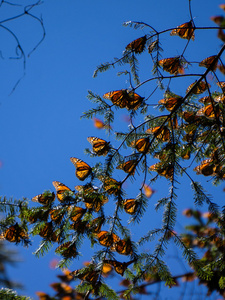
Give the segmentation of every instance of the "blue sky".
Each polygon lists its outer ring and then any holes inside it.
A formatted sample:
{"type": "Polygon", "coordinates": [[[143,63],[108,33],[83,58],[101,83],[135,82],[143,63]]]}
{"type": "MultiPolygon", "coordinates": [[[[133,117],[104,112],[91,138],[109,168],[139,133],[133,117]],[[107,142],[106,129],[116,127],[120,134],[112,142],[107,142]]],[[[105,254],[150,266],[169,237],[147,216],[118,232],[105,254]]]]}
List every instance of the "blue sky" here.
{"type": "MultiPolygon", "coordinates": [[[[47,189],[53,190],[52,181],[57,180],[72,188],[80,183],[74,174],[74,167],[68,159],[72,156],[80,158],[91,164],[93,160],[84,154],[84,148],[91,147],[85,138],[89,136],[97,136],[113,141],[113,137],[108,138],[105,133],[94,128],[92,120],[80,120],[81,113],[90,108],[91,103],[86,99],[87,91],[91,90],[101,95],[109,91],[129,87],[125,77],[116,77],[117,69],[101,74],[96,78],[92,78],[93,72],[100,63],[119,57],[127,44],[133,40],[148,33],[147,29],[137,31],[122,26],[122,22],[132,20],[145,22],[153,26],[158,30],[175,27],[189,20],[188,1],[174,0],[170,1],[162,0],[117,1],[93,0],[76,1],[48,0],[31,12],[38,16],[42,15],[46,32],[46,38],[36,51],[27,59],[26,74],[14,92],[9,96],[14,85],[23,73],[22,60],[7,59],[15,54],[13,40],[1,29],[0,36],[4,42],[1,49],[4,60],[0,59],[1,96],[0,105],[1,148],[0,153],[1,169],[0,194],[18,199],[24,197],[31,198],[47,189]]],[[[34,292],[38,290],[49,291],[48,285],[55,280],[54,270],[49,270],[49,262],[56,256],[52,253],[38,260],[32,256],[30,250],[19,249],[24,261],[17,269],[10,269],[11,274],[25,284],[27,295],[34,296],[34,292]]],[[[41,37],[41,29],[37,21],[27,18],[21,18],[10,25],[18,36],[25,52],[29,53],[41,37]]],[[[196,32],[196,41],[192,45],[192,53],[197,61],[214,54],[220,49],[220,43],[215,32],[202,33],[196,32]]],[[[218,6],[222,2],[217,0],[209,1],[198,0],[192,2],[193,14],[197,26],[214,26],[209,17],[223,13],[218,6]]],[[[165,48],[164,53],[165,57],[177,55],[184,45],[184,41],[175,37],[171,40],[165,35],[161,41],[165,48]]],[[[189,184],[184,181],[180,194],[180,215],[183,208],[192,205],[191,194],[186,193],[189,184]]],[[[162,189],[162,183],[153,187],[157,191],[151,199],[150,207],[154,212],[154,204],[158,198],[167,193],[168,183],[164,180],[162,189]]],[[[224,198],[222,184],[214,191],[209,182],[205,184],[221,203],[224,198]]],[[[2,6],[1,20],[10,15],[13,8],[18,13],[18,9],[6,5],[6,9],[2,6]]],[[[122,119],[126,112],[122,112],[118,117],[118,122],[115,128],[126,127],[127,123],[122,119]]],[[[143,69],[143,79],[148,78],[152,67],[149,62],[143,69]]],[[[153,212],[153,221],[160,226],[161,214],[156,216],[153,212]]],[[[176,85],[177,94],[184,94],[184,86],[176,85]]],[[[33,243],[32,252],[37,246],[37,242],[33,243]]],[[[77,268],[81,266],[82,260],[77,262],[77,268]]],[[[143,87],[143,96],[147,93],[143,87]]],[[[144,222],[148,226],[148,217],[144,222]]],[[[128,189],[133,186],[128,183],[128,189]]],[[[82,255],[87,256],[88,252],[82,255]]]]}

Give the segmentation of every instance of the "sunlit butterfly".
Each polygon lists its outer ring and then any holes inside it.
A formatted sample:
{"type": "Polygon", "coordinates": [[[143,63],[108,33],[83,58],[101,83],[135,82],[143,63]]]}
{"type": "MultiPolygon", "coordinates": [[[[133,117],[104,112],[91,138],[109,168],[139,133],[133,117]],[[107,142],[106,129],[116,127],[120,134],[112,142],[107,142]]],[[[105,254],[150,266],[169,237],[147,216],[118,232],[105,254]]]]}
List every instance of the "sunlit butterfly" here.
{"type": "Polygon", "coordinates": [[[83,280],[89,282],[93,284],[98,280],[98,272],[92,269],[89,270],[89,269],[84,270],[80,269],[81,270],[76,270],[70,273],[71,275],[80,279],[81,280],[83,280]]]}
{"type": "Polygon", "coordinates": [[[151,128],[146,130],[146,133],[150,133],[155,135],[157,138],[158,139],[162,140],[163,141],[169,141],[170,139],[170,133],[169,129],[165,126],[156,126],[158,127],[151,128]]]}
{"type": "Polygon", "coordinates": [[[204,116],[210,119],[213,118],[215,118],[215,113],[216,111],[216,116],[219,117],[219,113],[220,114],[217,106],[210,104],[198,110],[196,115],[199,116],[204,116]]]}
{"type": "Polygon", "coordinates": [[[73,157],[70,158],[71,161],[74,165],[76,169],[76,171],[75,173],[78,179],[82,181],[86,179],[91,173],[92,169],[89,165],[80,159],[73,157]]]}
{"type": "Polygon", "coordinates": [[[108,264],[112,265],[115,271],[122,276],[123,276],[124,273],[128,266],[134,262],[136,260],[127,261],[129,262],[124,262],[122,263],[116,260],[109,259],[105,259],[104,262],[108,264]]]}
{"type": "Polygon", "coordinates": [[[158,61],[158,64],[162,67],[164,71],[169,72],[171,74],[177,75],[178,74],[184,74],[184,68],[179,57],[171,57],[173,58],[169,58],[163,59],[158,61]]]}
{"type": "Polygon", "coordinates": [[[184,39],[188,39],[188,40],[192,39],[194,41],[195,38],[194,33],[194,27],[192,21],[191,21],[180,25],[169,34],[172,36],[178,36],[184,39]]]}
{"type": "Polygon", "coordinates": [[[54,223],[55,221],[55,224],[60,224],[64,216],[65,212],[65,210],[60,207],[59,208],[55,208],[50,210],[49,214],[50,218],[54,223]]]}
{"type": "Polygon", "coordinates": [[[131,241],[129,240],[118,240],[120,241],[116,242],[115,247],[116,252],[118,252],[120,254],[127,255],[131,255],[133,253],[131,241]]]}
{"type": "Polygon", "coordinates": [[[124,262],[122,263],[118,261],[114,260],[105,260],[104,262],[113,266],[115,271],[122,276],[123,276],[124,273],[127,268],[127,267],[129,264],[124,262]]]}
{"type": "Polygon", "coordinates": [[[109,92],[103,95],[103,98],[107,99],[112,101],[113,104],[120,107],[121,108],[125,108],[125,106],[128,110],[132,109],[134,110],[138,108],[141,104],[142,103],[144,98],[137,94],[132,91],[129,91],[125,89],[121,89],[123,90],[120,90],[109,92]]]}
{"type": "Polygon", "coordinates": [[[103,156],[107,155],[108,152],[110,147],[109,146],[109,142],[107,142],[104,140],[97,137],[89,137],[87,138],[88,142],[90,142],[93,148],[93,152],[97,154],[98,156],[103,155],[103,156]]]}
{"type": "Polygon", "coordinates": [[[134,91],[130,91],[128,94],[129,96],[129,100],[126,107],[129,110],[136,110],[142,103],[144,99],[144,98],[139,95],[138,94],[133,92],[134,91]]]}
{"type": "Polygon", "coordinates": [[[217,63],[218,59],[216,58],[217,56],[215,55],[213,56],[211,56],[203,60],[199,63],[199,66],[206,67],[206,68],[210,68],[210,70],[216,70],[217,68],[217,63]]]}
{"type": "Polygon", "coordinates": [[[90,230],[94,233],[99,233],[99,232],[101,229],[101,227],[105,221],[105,219],[103,215],[102,217],[98,217],[90,221],[88,225],[89,230],[90,230]]]}
{"type": "Polygon", "coordinates": [[[126,162],[121,164],[118,167],[117,165],[117,169],[120,169],[127,173],[132,174],[130,175],[134,175],[136,166],[137,165],[137,161],[135,160],[130,160],[126,162]]]}
{"type": "Polygon", "coordinates": [[[157,103],[164,105],[168,111],[172,111],[177,105],[181,103],[182,97],[170,97],[172,98],[168,98],[159,100],[159,102],[157,103]]]}
{"type": "Polygon", "coordinates": [[[143,138],[139,139],[135,142],[133,143],[135,148],[136,148],[138,152],[143,153],[147,152],[149,149],[149,144],[150,146],[149,139],[150,138],[143,138]]]}
{"type": "Polygon", "coordinates": [[[37,202],[45,206],[47,206],[51,204],[54,200],[55,198],[55,194],[54,192],[50,193],[51,192],[46,192],[42,194],[40,194],[36,196],[31,199],[33,202],[37,202]]]}
{"type": "Polygon", "coordinates": [[[46,223],[45,223],[43,227],[40,229],[39,234],[40,236],[46,240],[54,242],[58,241],[58,237],[54,231],[53,225],[52,222],[48,222],[46,223]]]}
{"type": "Polygon", "coordinates": [[[107,179],[102,178],[103,180],[103,186],[106,192],[110,195],[112,194],[117,195],[119,192],[121,188],[121,183],[112,178],[105,178],[107,179]]]}
{"type": "Polygon", "coordinates": [[[60,254],[61,255],[65,258],[70,258],[74,257],[73,258],[77,256],[78,254],[77,249],[75,244],[70,242],[69,240],[68,242],[66,242],[62,244],[58,247],[55,250],[55,252],[60,254]]]}
{"type": "Polygon", "coordinates": [[[206,91],[208,87],[209,89],[210,87],[209,83],[208,86],[204,81],[200,81],[198,84],[196,80],[194,83],[193,83],[187,88],[186,93],[189,93],[191,91],[192,94],[200,94],[206,91]]]}
{"type": "Polygon", "coordinates": [[[214,175],[214,171],[215,165],[213,164],[213,160],[214,159],[211,158],[207,159],[201,162],[201,164],[194,168],[194,172],[195,170],[197,175],[201,174],[205,176],[210,176],[214,175]]]}
{"type": "Polygon", "coordinates": [[[141,37],[133,41],[126,46],[126,50],[130,50],[136,52],[134,53],[140,54],[144,50],[147,38],[145,37],[147,36],[142,36],[144,37],[141,37]]]}
{"type": "Polygon", "coordinates": [[[85,214],[86,211],[87,210],[81,207],[75,206],[71,208],[70,206],[68,209],[70,213],[70,220],[74,222],[76,222],[80,221],[84,214],[85,214]]]}
{"type": "Polygon", "coordinates": [[[163,176],[167,178],[168,179],[172,178],[174,172],[174,168],[173,165],[164,165],[162,164],[164,163],[161,162],[157,163],[149,167],[149,171],[155,171],[161,176],[163,176]]]}
{"type": "Polygon", "coordinates": [[[65,199],[68,195],[69,191],[70,192],[72,193],[71,189],[67,187],[67,186],[62,183],[58,181],[53,181],[52,183],[56,190],[56,195],[59,201],[61,202],[65,201],[65,199]]]}
{"type": "Polygon", "coordinates": [[[16,223],[15,225],[11,225],[2,235],[2,239],[6,239],[7,241],[12,242],[18,243],[22,240],[28,239],[28,235],[24,229],[16,223]]]}
{"type": "Polygon", "coordinates": [[[136,201],[134,200],[136,199],[126,199],[128,200],[124,200],[123,205],[125,211],[130,214],[135,214],[135,213],[137,210],[138,206],[138,202],[136,201]]]}
{"type": "Polygon", "coordinates": [[[113,244],[114,244],[120,240],[118,236],[117,235],[113,233],[109,233],[108,231],[100,231],[97,235],[99,242],[102,246],[109,247],[113,246],[113,244]]]}

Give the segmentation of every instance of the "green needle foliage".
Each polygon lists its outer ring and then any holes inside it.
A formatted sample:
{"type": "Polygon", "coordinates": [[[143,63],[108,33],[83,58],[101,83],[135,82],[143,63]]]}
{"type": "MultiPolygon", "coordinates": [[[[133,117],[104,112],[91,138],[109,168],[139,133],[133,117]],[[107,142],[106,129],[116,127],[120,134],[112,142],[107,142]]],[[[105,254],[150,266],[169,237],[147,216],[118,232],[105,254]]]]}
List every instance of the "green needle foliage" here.
{"type": "MultiPolygon", "coordinates": [[[[194,178],[193,171],[202,176],[208,176],[215,185],[225,180],[225,82],[221,80],[225,73],[225,68],[222,58],[225,48],[225,43],[211,57],[202,57],[201,61],[193,63],[186,58],[194,55],[192,48],[196,32],[200,35],[203,30],[209,30],[192,17],[191,1],[189,1],[189,19],[183,24],[160,32],[148,24],[140,22],[127,22],[123,25],[149,32],[126,45],[121,57],[98,66],[94,73],[94,77],[112,67],[120,69],[118,75],[125,75],[130,85],[129,88],[107,92],[101,96],[92,91],[88,91],[88,99],[94,103],[94,107],[84,113],[83,118],[92,118],[99,115],[104,117],[104,127],[109,134],[116,139],[115,144],[97,137],[87,137],[93,149],[85,150],[90,156],[99,158],[99,162],[90,165],[76,157],[69,158],[75,167],[76,177],[84,183],[72,190],[61,182],[54,181],[55,192],[47,191],[31,199],[39,205],[34,207],[25,201],[9,201],[2,199],[0,206],[4,217],[0,223],[1,237],[11,242],[28,246],[30,242],[29,235],[41,236],[41,243],[35,253],[38,257],[44,255],[53,247],[56,253],[62,257],[58,267],[66,268],[81,255],[83,242],[88,240],[94,253],[89,259],[90,263],[81,269],[75,270],[68,274],[69,281],[76,280],[78,284],[75,290],[62,289],[62,284],[54,287],[57,292],[56,299],[62,299],[62,293],[68,293],[68,299],[118,299],[122,297],[130,299],[136,294],[144,294],[143,290],[149,283],[164,282],[167,287],[176,286],[178,277],[174,276],[166,259],[167,248],[172,244],[181,250],[184,258],[194,271],[186,277],[198,277],[201,283],[206,283],[209,293],[215,290],[223,295],[225,283],[224,234],[225,207],[220,207],[194,178]],[[206,204],[216,226],[215,231],[201,235],[205,225],[201,221],[200,229],[191,227],[189,237],[178,234],[175,230],[178,212],[178,193],[180,177],[185,177],[189,180],[194,193],[193,202],[197,205],[206,204]],[[157,181],[169,184],[169,194],[158,200],[156,204],[156,210],[163,209],[161,228],[143,228],[139,238],[132,234],[135,226],[141,226],[143,219],[148,212],[149,199],[154,192],[149,185],[157,181]],[[107,267],[125,279],[128,283],[125,290],[120,293],[110,287],[105,276],[107,267]],[[196,230],[195,242],[200,236],[204,249],[213,243],[214,248],[210,250],[210,258],[200,259],[198,253],[194,251],[193,234],[196,230]],[[129,129],[114,132],[113,127],[121,110],[126,111],[129,115],[129,129]],[[163,58],[163,44],[165,34],[173,41],[175,57],[163,58]],[[144,79],[140,76],[143,60],[152,65],[152,76],[144,79]],[[183,39],[183,50],[177,56],[176,41],[179,37],[183,39]],[[184,89],[182,95],[177,95],[176,88],[177,81],[184,89]],[[132,197],[126,187],[128,181],[134,185],[132,197]],[[119,180],[118,172],[124,173],[123,179],[119,180]],[[158,94],[162,99],[153,102],[158,94]],[[191,79],[191,84],[187,85],[187,78],[191,79]],[[120,71],[121,67],[128,69],[120,71]]],[[[218,31],[218,37],[224,42],[225,38],[223,21],[210,29],[218,31]]],[[[47,297],[39,295],[41,299],[52,299],[47,297]]]]}

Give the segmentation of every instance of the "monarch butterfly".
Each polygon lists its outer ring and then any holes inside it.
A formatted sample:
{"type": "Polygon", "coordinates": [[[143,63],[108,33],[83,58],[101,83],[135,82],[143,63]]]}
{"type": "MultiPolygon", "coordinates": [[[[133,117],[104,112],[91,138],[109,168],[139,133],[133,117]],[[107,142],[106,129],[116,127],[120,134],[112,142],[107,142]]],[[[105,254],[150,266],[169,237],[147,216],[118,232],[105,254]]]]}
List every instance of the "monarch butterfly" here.
{"type": "Polygon", "coordinates": [[[91,173],[92,169],[91,168],[88,164],[81,160],[77,158],[73,157],[70,158],[71,161],[74,165],[76,169],[76,171],[75,173],[78,179],[82,181],[86,179],[91,173]]]}
{"type": "Polygon", "coordinates": [[[214,105],[210,104],[206,106],[197,111],[197,116],[204,116],[210,119],[213,118],[215,118],[215,113],[216,111],[216,116],[219,117],[219,111],[217,106],[212,106],[214,105]]]}
{"type": "Polygon", "coordinates": [[[120,90],[109,92],[103,95],[103,98],[110,100],[111,100],[113,104],[120,107],[121,108],[127,108],[128,110],[133,109],[135,110],[136,109],[140,106],[144,98],[137,94],[132,91],[129,91],[125,89],[121,89],[123,90],[120,90]]]}
{"type": "Polygon", "coordinates": [[[68,192],[72,192],[70,188],[69,188],[65,185],[62,183],[58,181],[53,181],[52,183],[56,190],[56,195],[59,201],[61,202],[65,201],[65,199],[68,194],[68,192]]]}
{"type": "Polygon", "coordinates": [[[182,98],[183,97],[170,97],[172,98],[168,98],[160,100],[159,101],[158,103],[164,105],[168,111],[171,111],[181,102],[182,98]]]}
{"type": "Polygon", "coordinates": [[[70,273],[71,275],[80,279],[80,280],[84,280],[93,284],[97,282],[98,278],[98,274],[97,271],[96,271],[92,269],[85,270],[79,269],[81,270],[76,270],[70,273]]]}
{"type": "Polygon", "coordinates": [[[147,39],[146,36],[142,36],[144,37],[141,37],[133,41],[126,46],[126,50],[130,50],[136,52],[134,53],[139,54],[143,52],[144,50],[147,39]]]}
{"type": "Polygon", "coordinates": [[[149,144],[150,146],[149,139],[150,138],[143,138],[139,139],[135,142],[132,143],[136,145],[134,146],[137,150],[138,152],[142,153],[146,153],[149,149],[149,144]]]}
{"type": "Polygon", "coordinates": [[[170,165],[170,164],[166,166],[161,162],[160,162],[158,163],[157,163],[149,167],[150,172],[151,171],[155,171],[161,176],[163,176],[167,178],[168,179],[169,179],[173,176],[174,170],[174,169],[173,165],[170,165]]]}
{"type": "Polygon", "coordinates": [[[108,231],[100,231],[97,235],[99,242],[102,246],[109,247],[113,246],[113,244],[114,244],[120,240],[118,236],[117,235],[113,233],[109,233],[108,231]]]}
{"type": "Polygon", "coordinates": [[[74,257],[73,258],[77,256],[78,252],[77,251],[76,246],[75,244],[70,242],[69,240],[68,242],[66,242],[62,244],[58,247],[55,250],[55,252],[60,254],[65,258],[70,258],[74,257]]]}
{"type": "Polygon", "coordinates": [[[155,192],[155,190],[154,190],[148,185],[144,184],[143,187],[144,193],[147,198],[150,198],[155,192]]]}
{"type": "Polygon", "coordinates": [[[118,252],[120,254],[127,255],[131,255],[133,253],[132,249],[132,245],[130,240],[118,240],[120,241],[116,242],[115,247],[116,252],[118,252]]]}
{"type": "Polygon", "coordinates": [[[107,142],[104,140],[97,137],[89,137],[87,138],[88,142],[90,142],[93,148],[93,152],[95,152],[98,156],[103,155],[103,156],[107,155],[108,152],[110,147],[109,146],[109,142],[107,142]]]}
{"type": "Polygon", "coordinates": [[[124,89],[120,90],[119,90],[106,93],[103,96],[103,98],[107,99],[112,101],[113,104],[120,107],[121,108],[123,108],[127,106],[129,98],[128,94],[128,90],[124,89]]]}
{"type": "MultiPolygon", "coordinates": [[[[71,213],[70,214],[70,220],[74,222],[76,222],[80,221],[84,214],[85,214],[86,210],[86,209],[80,207],[74,206],[72,209],[71,213]]],[[[71,209],[70,207],[69,210],[71,209]]]]}
{"type": "Polygon", "coordinates": [[[112,178],[106,178],[104,181],[104,178],[102,178],[104,182],[103,185],[104,188],[106,192],[110,195],[112,194],[117,195],[119,192],[121,188],[121,183],[112,178]]]}
{"type": "Polygon", "coordinates": [[[122,169],[123,171],[132,175],[134,175],[136,166],[137,165],[137,161],[135,160],[130,160],[126,162],[121,164],[118,167],[117,165],[117,169],[122,169]]]}
{"type": "Polygon", "coordinates": [[[31,199],[33,202],[37,202],[45,206],[49,206],[54,200],[55,198],[55,194],[54,192],[50,193],[51,192],[46,192],[42,194],[40,194],[36,196],[31,199]]]}
{"type": "Polygon", "coordinates": [[[185,113],[184,111],[182,116],[185,121],[189,123],[193,123],[199,121],[200,119],[200,117],[195,115],[193,112],[186,111],[185,113]]]}
{"type": "Polygon", "coordinates": [[[57,224],[60,224],[62,220],[65,213],[65,211],[61,208],[57,208],[50,210],[49,215],[51,220],[57,224]]]}
{"type": "Polygon", "coordinates": [[[105,221],[105,218],[103,217],[98,217],[89,222],[88,227],[93,233],[99,233],[99,232],[101,228],[101,227],[105,221]]]}
{"type": "Polygon", "coordinates": [[[91,209],[92,209],[96,212],[98,212],[103,205],[108,202],[108,198],[103,195],[99,195],[97,194],[95,195],[93,196],[95,197],[90,197],[86,198],[85,196],[84,200],[86,208],[91,209]]]}
{"type": "Polygon", "coordinates": [[[216,55],[212,56],[211,56],[203,60],[199,63],[199,66],[205,67],[207,68],[211,68],[209,69],[215,71],[217,69],[217,65],[218,59],[216,59],[216,55]]]}
{"type": "Polygon", "coordinates": [[[28,239],[28,235],[25,230],[16,223],[15,225],[11,225],[2,235],[2,239],[8,240],[9,242],[13,242],[18,243],[22,240],[24,240],[28,239]]]}
{"type": "Polygon", "coordinates": [[[158,61],[158,64],[162,67],[164,71],[169,72],[171,74],[177,75],[178,74],[184,74],[184,67],[182,66],[181,59],[178,57],[171,57],[173,58],[169,58],[163,59],[158,61]]]}
{"type": "Polygon", "coordinates": [[[120,275],[123,276],[124,273],[127,268],[128,265],[129,264],[124,262],[122,263],[115,260],[105,260],[104,262],[113,266],[115,271],[120,275]]]}
{"type": "Polygon", "coordinates": [[[125,211],[130,214],[135,214],[135,213],[137,210],[138,206],[138,202],[136,201],[134,200],[136,199],[128,199],[124,201],[123,206],[125,211]]]}
{"type": "Polygon", "coordinates": [[[49,222],[45,223],[44,227],[41,228],[39,232],[39,235],[43,238],[50,241],[54,242],[58,241],[58,238],[53,230],[53,227],[52,222],[49,222]]]}
{"type": "Polygon", "coordinates": [[[146,133],[154,134],[157,138],[163,141],[169,141],[170,139],[170,133],[169,129],[165,126],[156,126],[158,127],[151,128],[146,130],[146,133]]]}
{"type": "Polygon", "coordinates": [[[132,91],[131,91],[128,93],[129,99],[128,103],[126,107],[128,110],[133,109],[131,110],[136,110],[142,103],[144,99],[144,98],[137,94],[132,91]]]}
{"type": "Polygon", "coordinates": [[[213,163],[213,159],[211,159],[213,158],[207,159],[201,162],[201,164],[194,168],[194,172],[195,170],[197,175],[201,174],[205,176],[208,176],[215,175],[214,171],[215,165],[213,163]]]}
{"type": "Polygon", "coordinates": [[[196,85],[197,81],[196,81],[193,83],[187,88],[186,93],[186,94],[190,92],[190,90],[192,94],[200,94],[206,91],[209,86],[210,89],[210,87],[209,83],[208,85],[203,81],[200,82],[197,84],[196,85]]]}
{"type": "Polygon", "coordinates": [[[175,29],[169,34],[172,36],[178,36],[184,39],[188,39],[188,40],[192,39],[194,42],[195,37],[194,32],[194,27],[192,21],[188,22],[187,22],[183,24],[182,24],[175,29]]]}

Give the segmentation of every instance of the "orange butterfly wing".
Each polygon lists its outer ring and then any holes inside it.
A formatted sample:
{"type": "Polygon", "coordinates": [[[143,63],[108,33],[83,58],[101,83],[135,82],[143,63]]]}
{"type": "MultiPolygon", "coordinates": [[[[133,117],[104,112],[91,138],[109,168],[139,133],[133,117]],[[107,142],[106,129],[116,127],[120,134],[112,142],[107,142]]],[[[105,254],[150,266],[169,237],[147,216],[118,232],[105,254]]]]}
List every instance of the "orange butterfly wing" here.
{"type": "Polygon", "coordinates": [[[74,165],[76,169],[76,173],[75,173],[78,179],[82,181],[86,179],[91,173],[92,169],[91,168],[88,164],[81,160],[77,158],[73,157],[70,158],[71,161],[74,165]]]}
{"type": "Polygon", "coordinates": [[[55,188],[57,193],[56,194],[57,197],[60,202],[63,202],[66,196],[66,192],[72,192],[70,188],[69,188],[65,185],[62,183],[58,181],[53,181],[52,183],[55,188]]]}
{"type": "Polygon", "coordinates": [[[90,142],[93,148],[93,152],[95,152],[98,156],[103,155],[103,156],[107,155],[107,154],[109,150],[109,142],[107,142],[104,140],[97,137],[89,137],[87,138],[88,142],[90,142]]]}
{"type": "Polygon", "coordinates": [[[184,68],[181,63],[181,61],[179,57],[172,57],[174,58],[169,58],[163,59],[158,61],[159,65],[163,68],[163,70],[170,73],[171,74],[177,75],[178,74],[184,74],[184,68]]]}
{"type": "Polygon", "coordinates": [[[133,41],[126,46],[126,50],[130,50],[136,52],[134,53],[139,54],[144,51],[145,45],[147,40],[146,36],[142,36],[144,37],[141,37],[133,41]]]}
{"type": "Polygon", "coordinates": [[[169,34],[172,36],[178,36],[184,39],[188,39],[188,40],[192,39],[194,42],[195,37],[194,32],[194,27],[192,21],[188,22],[187,22],[183,24],[182,24],[175,29],[169,34]]]}

